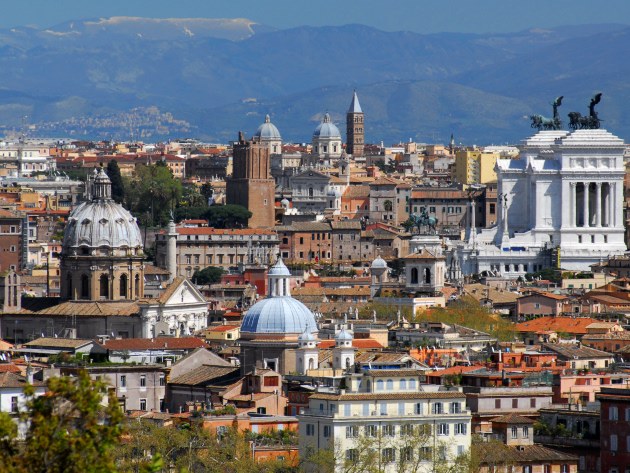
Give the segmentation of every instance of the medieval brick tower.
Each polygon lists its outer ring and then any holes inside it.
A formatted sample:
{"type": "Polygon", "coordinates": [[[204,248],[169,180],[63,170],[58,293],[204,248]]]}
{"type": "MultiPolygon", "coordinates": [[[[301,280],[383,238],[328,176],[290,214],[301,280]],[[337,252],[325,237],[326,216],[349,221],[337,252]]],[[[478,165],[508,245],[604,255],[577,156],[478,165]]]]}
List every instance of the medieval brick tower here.
{"type": "Polygon", "coordinates": [[[241,205],[253,213],[247,225],[251,228],[265,227],[269,228],[274,226],[275,222],[274,200],[275,194],[275,182],[271,175],[270,168],[270,155],[269,146],[255,141],[246,141],[241,131],[238,143],[235,143],[233,153],[233,171],[232,178],[227,180],[227,203],[241,205]]]}
{"type": "Polygon", "coordinates": [[[347,143],[346,152],[354,157],[359,156],[363,156],[364,152],[364,114],[361,108],[356,91],[355,90],[347,115],[347,143]]]}

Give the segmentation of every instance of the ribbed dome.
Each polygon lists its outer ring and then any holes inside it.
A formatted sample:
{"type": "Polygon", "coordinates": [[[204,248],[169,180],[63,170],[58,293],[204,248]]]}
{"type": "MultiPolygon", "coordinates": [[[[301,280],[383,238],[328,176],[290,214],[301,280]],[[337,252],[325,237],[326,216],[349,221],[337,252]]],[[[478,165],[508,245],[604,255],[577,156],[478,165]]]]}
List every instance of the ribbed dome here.
{"type": "Polygon", "coordinates": [[[291,273],[283,262],[282,258],[279,258],[277,262],[269,269],[268,274],[270,276],[285,276],[290,277],[291,273]]]}
{"type": "Polygon", "coordinates": [[[307,342],[316,341],[316,338],[312,333],[307,330],[301,334],[298,338],[298,341],[307,342]]]}
{"type": "Polygon", "coordinates": [[[264,124],[260,125],[256,132],[254,136],[261,139],[266,140],[281,140],[281,136],[277,128],[270,120],[270,116],[266,115],[264,124]]]}
{"type": "Polygon", "coordinates": [[[347,331],[343,327],[335,337],[335,341],[352,341],[353,339],[353,335],[347,331]]]}
{"type": "Polygon", "coordinates": [[[111,192],[111,182],[102,168],[95,178],[93,191],[94,197],[92,201],[83,203],[71,212],[64,232],[63,245],[63,253],[67,255],[74,253],[78,248],[95,248],[104,247],[115,250],[125,247],[131,249],[141,250],[143,245],[141,233],[135,218],[125,209],[110,198],[111,192]]]}
{"type": "Polygon", "coordinates": [[[241,328],[241,332],[259,333],[272,333],[301,334],[306,331],[313,332],[317,332],[317,325],[313,314],[304,304],[291,297],[271,297],[258,302],[252,306],[247,312],[243,320],[241,328]]]}
{"type": "Polygon", "coordinates": [[[324,116],[322,123],[318,125],[313,134],[314,137],[327,138],[336,138],[341,139],[341,135],[339,130],[337,126],[333,123],[332,123],[330,115],[327,112],[324,116]]]}

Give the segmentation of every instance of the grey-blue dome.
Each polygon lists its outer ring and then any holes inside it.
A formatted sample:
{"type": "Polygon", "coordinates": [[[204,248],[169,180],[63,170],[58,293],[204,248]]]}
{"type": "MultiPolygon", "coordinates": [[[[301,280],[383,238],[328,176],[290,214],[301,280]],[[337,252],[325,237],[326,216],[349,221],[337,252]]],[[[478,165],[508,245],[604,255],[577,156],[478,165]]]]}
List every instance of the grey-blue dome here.
{"type": "Polygon", "coordinates": [[[256,303],[248,310],[243,320],[241,328],[241,332],[259,333],[286,333],[301,334],[306,331],[313,332],[317,332],[317,325],[313,314],[303,303],[289,296],[283,297],[270,297],[256,303]]]}
{"type": "Polygon", "coordinates": [[[256,132],[254,136],[261,139],[268,140],[281,140],[281,136],[278,129],[270,120],[270,116],[266,115],[264,124],[260,125],[256,132]]]}
{"type": "Polygon", "coordinates": [[[332,123],[330,115],[327,112],[324,116],[322,123],[318,125],[313,134],[314,137],[327,138],[337,138],[341,139],[341,135],[339,130],[337,126],[333,123],[332,123]]]}

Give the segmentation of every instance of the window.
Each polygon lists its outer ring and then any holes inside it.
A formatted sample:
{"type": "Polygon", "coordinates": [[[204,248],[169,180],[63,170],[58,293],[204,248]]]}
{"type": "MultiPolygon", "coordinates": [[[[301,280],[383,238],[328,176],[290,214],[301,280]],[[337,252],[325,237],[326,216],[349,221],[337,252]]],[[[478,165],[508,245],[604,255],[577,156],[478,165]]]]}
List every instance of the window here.
{"type": "Polygon", "coordinates": [[[18,412],[18,397],[16,396],[12,396],[11,399],[11,412],[15,412],[14,413],[18,412]]]}
{"type": "Polygon", "coordinates": [[[146,387],[146,375],[141,375],[140,378],[140,387],[146,387]]]}
{"type": "Polygon", "coordinates": [[[432,458],[432,447],[420,447],[419,453],[421,461],[422,460],[431,460],[432,458]]]}
{"type": "Polygon", "coordinates": [[[531,398],[530,401],[530,408],[535,408],[536,406],[536,398],[531,398]]]}
{"type": "Polygon", "coordinates": [[[314,434],[315,428],[314,424],[306,424],[306,435],[309,436],[313,436],[314,434]]]}
{"type": "Polygon", "coordinates": [[[532,469],[531,465],[524,465],[522,470],[523,472],[524,473],[532,473],[532,469]]]}
{"type": "Polygon", "coordinates": [[[386,382],[386,389],[389,390],[393,390],[393,380],[389,379],[386,382]]]}
{"type": "Polygon", "coordinates": [[[120,387],[125,388],[127,386],[127,382],[126,375],[121,375],[120,378],[120,387]]]}
{"type": "Polygon", "coordinates": [[[384,425],[382,430],[383,434],[383,436],[390,437],[394,437],[396,434],[396,430],[395,425],[384,425]]]}
{"type": "Polygon", "coordinates": [[[613,406],[609,407],[609,420],[618,420],[618,409],[616,406],[613,406]]]}
{"type": "Polygon", "coordinates": [[[346,460],[350,462],[354,462],[358,461],[358,450],[356,449],[347,449],[346,452],[345,457],[346,455],[346,460]]]}
{"type": "Polygon", "coordinates": [[[440,402],[438,402],[433,404],[432,413],[435,414],[442,414],[443,412],[443,404],[440,402]]]}
{"type": "Polygon", "coordinates": [[[147,408],[147,403],[146,399],[140,399],[139,405],[140,405],[139,409],[143,411],[145,411],[147,408]]]}
{"type": "Polygon", "coordinates": [[[413,458],[413,447],[404,447],[400,449],[401,460],[404,461],[411,461],[413,458]]]}
{"type": "Polygon", "coordinates": [[[358,426],[347,426],[346,429],[346,438],[357,438],[359,430],[358,431],[358,426]]]}
{"type": "Polygon", "coordinates": [[[326,424],[323,428],[323,436],[326,438],[330,437],[331,429],[331,427],[327,425],[326,424]]]}
{"type": "Polygon", "coordinates": [[[163,374],[161,374],[159,378],[159,386],[165,386],[165,375],[163,374]]]}
{"type": "Polygon", "coordinates": [[[512,408],[514,409],[518,408],[518,399],[512,399],[512,408]]]}
{"type": "Polygon", "coordinates": [[[529,427],[526,426],[522,428],[523,439],[524,438],[529,438],[529,427]]]}
{"type": "Polygon", "coordinates": [[[569,465],[567,464],[562,464],[561,467],[561,473],[569,473],[569,465]]]}
{"type": "Polygon", "coordinates": [[[449,424],[438,424],[438,432],[437,434],[442,436],[449,435],[449,424]]]}
{"type": "Polygon", "coordinates": [[[160,398],[159,401],[159,408],[160,412],[164,412],[165,410],[165,400],[164,398],[160,398]]]}
{"type": "Polygon", "coordinates": [[[451,403],[450,412],[452,414],[457,414],[461,413],[461,404],[458,402],[453,402],[451,403]]]}
{"type": "Polygon", "coordinates": [[[616,434],[611,434],[610,437],[610,451],[616,452],[618,449],[618,439],[616,434]]]}
{"type": "Polygon", "coordinates": [[[543,473],[551,473],[551,465],[544,465],[543,468],[543,473]]]}
{"type": "Polygon", "coordinates": [[[467,431],[467,424],[463,423],[459,423],[455,424],[455,434],[458,435],[466,435],[467,431]]]}
{"type": "Polygon", "coordinates": [[[414,427],[412,424],[402,424],[400,428],[401,437],[402,436],[409,436],[413,435],[414,427]]]}
{"type": "Polygon", "coordinates": [[[416,388],[416,379],[413,379],[413,378],[409,380],[409,389],[411,390],[415,390],[416,388]]]}
{"type": "Polygon", "coordinates": [[[377,425],[366,425],[365,428],[365,433],[366,437],[376,437],[377,435],[377,425]]]}
{"type": "Polygon", "coordinates": [[[511,429],[511,438],[514,439],[518,438],[518,428],[515,426],[514,425],[511,429]]]}
{"type": "Polygon", "coordinates": [[[382,450],[382,458],[384,463],[390,463],[394,462],[396,457],[395,452],[397,451],[393,448],[386,448],[382,450]]]}
{"type": "Polygon", "coordinates": [[[414,411],[416,415],[418,415],[422,414],[422,405],[421,403],[417,403],[416,402],[414,411]]]}

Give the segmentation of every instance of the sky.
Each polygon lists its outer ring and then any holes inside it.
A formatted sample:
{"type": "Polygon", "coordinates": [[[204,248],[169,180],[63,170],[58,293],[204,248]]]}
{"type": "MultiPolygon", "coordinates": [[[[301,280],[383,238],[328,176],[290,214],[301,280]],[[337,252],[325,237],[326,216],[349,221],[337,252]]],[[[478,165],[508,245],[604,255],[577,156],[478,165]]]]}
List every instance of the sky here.
{"type": "Polygon", "coordinates": [[[513,32],[535,27],[546,28],[557,26],[602,23],[617,23],[630,24],[630,0],[376,0],[126,0],[1,0],[0,28],[30,25],[49,27],[70,20],[116,16],[134,16],[164,18],[177,17],[244,18],[281,29],[304,25],[319,26],[332,26],[353,23],[365,24],[387,31],[407,30],[421,33],[460,32],[464,33],[513,32]]]}

